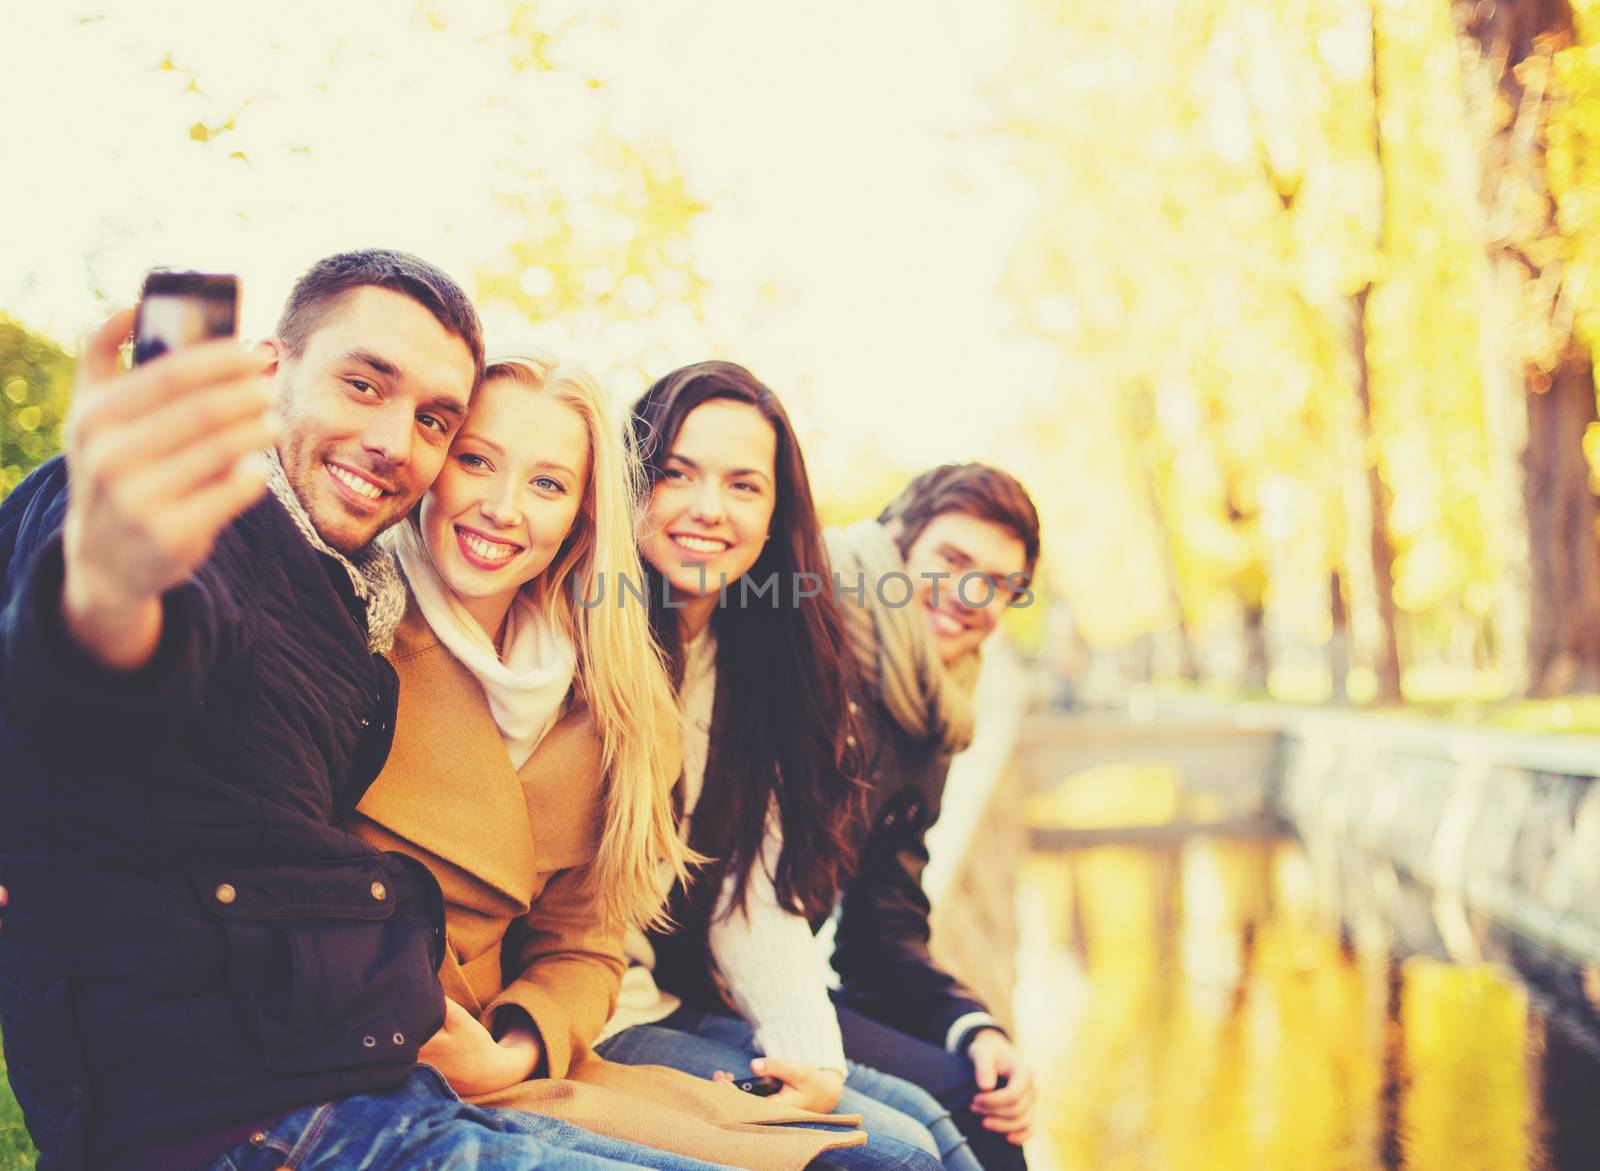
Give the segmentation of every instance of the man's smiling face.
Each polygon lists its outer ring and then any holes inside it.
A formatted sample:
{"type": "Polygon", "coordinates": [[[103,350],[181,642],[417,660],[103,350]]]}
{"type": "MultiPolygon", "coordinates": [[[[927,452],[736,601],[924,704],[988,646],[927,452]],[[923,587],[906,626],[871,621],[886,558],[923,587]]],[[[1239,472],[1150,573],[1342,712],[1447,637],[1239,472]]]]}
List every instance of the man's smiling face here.
{"type": "Polygon", "coordinates": [[[922,614],[942,661],[949,663],[974,650],[995,630],[1018,583],[1026,580],[1026,550],[1020,537],[1007,526],[959,512],[944,512],[929,521],[906,552],[905,563],[914,588],[911,602],[922,614]]]}
{"type": "Polygon", "coordinates": [[[369,285],[343,295],[307,339],[304,351],[298,358],[280,350],[278,373],[286,428],[277,447],[289,481],[325,542],[340,552],[353,553],[412,510],[439,472],[452,438],[466,416],[474,380],[474,360],[466,342],[443,326],[427,308],[401,293],[369,285]]]}

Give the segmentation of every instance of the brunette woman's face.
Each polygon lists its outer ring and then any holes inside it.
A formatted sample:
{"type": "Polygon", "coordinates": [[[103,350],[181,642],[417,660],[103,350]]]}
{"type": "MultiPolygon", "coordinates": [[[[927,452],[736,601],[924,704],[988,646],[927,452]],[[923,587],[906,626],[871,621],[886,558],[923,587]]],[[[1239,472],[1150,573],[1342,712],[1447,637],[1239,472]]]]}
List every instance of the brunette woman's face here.
{"type": "Polygon", "coordinates": [[[680,595],[698,597],[717,592],[723,582],[734,582],[754,566],[766,541],[776,502],[776,431],[770,422],[751,404],[715,398],[691,410],[685,418],[663,463],[664,474],[651,491],[641,553],[680,595]]]}
{"type": "Polygon", "coordinates": [[[581,415],[557,398],[507,376],[486,381],[479,391],[466,422],[451,445],[445,465],[421,504],[421,531],[431,559],[447,586],[462,600],[506,599],[548,567],[575,523],[588,483],[590,451],[587,429],[581,415]]]}

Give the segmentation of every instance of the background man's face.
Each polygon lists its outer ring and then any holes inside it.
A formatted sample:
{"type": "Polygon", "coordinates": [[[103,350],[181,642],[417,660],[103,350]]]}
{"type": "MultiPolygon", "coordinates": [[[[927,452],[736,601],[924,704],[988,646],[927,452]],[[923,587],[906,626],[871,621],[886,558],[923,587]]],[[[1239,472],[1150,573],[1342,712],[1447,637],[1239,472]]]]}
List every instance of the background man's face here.
{"type": "Polygon", "coordinates": [[[465,418],[474,379],[474,366],[469,347],[415,300],[387,289],[366,286],[343,296],[308,339],[304,353],[297,358],[282,353],[278,371],[285,427],[278,449],[289,481],[325,542],[340,552],[355,552],[412,510],[438,473],[452,437],[465,418]]]}
{"type": "Polygon", "coordinates": [[[1026,551],[1022,540],[1007,527],[963,513],[947,512],[933,518],[917,537],[906,554],[906,570],[914,585],[911,604],[922,614],[942,661],[949,663],[976,649],[995,630],[1011,596],[1013,575],[1026,571],[1026,551]],[[948,574],[940,580],[928,575],[948,574]]]}

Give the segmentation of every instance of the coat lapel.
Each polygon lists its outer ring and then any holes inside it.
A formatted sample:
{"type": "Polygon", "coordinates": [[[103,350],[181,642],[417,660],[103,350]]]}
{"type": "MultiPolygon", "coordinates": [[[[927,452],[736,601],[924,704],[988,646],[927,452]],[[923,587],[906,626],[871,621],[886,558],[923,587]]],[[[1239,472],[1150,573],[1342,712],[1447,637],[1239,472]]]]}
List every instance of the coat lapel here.
{"type": "Polygon", "coordinates": [[[537,861],[522,780],[512,765],[478,680],[444,648],[413,603],[401,623],[390,658],[399,677],[399,703],[392,748],[385,767],[358,806],[358,813],[485,884],[525,909],[534,893],[537,861]]]}
{"type": "Polygon", "coordinates": [[[520,772],[519,783],[529,812],[534,851],[540,870],[546,872],[584,865],[593,860],[599,842],[605,797],[603,748],[591,711],[579,698],[569,699],[569,709],[544,738],[520,772]]]}

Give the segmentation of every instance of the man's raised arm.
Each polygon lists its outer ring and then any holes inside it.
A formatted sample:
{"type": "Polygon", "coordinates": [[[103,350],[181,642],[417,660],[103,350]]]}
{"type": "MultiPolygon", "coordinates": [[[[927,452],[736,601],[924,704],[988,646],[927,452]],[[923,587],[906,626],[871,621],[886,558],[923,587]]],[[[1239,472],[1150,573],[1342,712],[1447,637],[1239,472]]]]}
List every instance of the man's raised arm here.
{"type": "Polygon", "coordinates": [[[220,531],[265,492],[266,468],[254,455],[271,445],[279,428],[268,379],[263,376],[270,356],[245,350],[234,339],[204,342],[125,372],[119,367],[119,346],[129,337],[134,315],[122,310],[87,339],[67,423],[66,459],[71,489],[62,531],[63,575],[60,610],[66,631],[88,654],[110,669],[129,672],[149,663],[162,638],[162,594],[185,581],[206,560],[220,531]]]}

